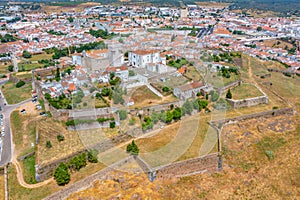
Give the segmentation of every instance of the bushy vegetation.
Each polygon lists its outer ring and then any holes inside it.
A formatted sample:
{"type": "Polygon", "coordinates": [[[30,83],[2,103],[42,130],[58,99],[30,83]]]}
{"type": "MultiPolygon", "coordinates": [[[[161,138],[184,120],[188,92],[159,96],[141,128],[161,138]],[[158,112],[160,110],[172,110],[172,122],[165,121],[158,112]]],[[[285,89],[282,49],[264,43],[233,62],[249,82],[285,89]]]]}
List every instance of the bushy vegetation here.
{"type": "Polygon", "coordinates": [[[102,123],[106,121],[111,121],[115,119],[113,118],[99,118],[96,120],[100,123],[102,123]]]}
{"type": "Polygon", "coordinates": [[[226,68],[227,67],[222,67],[219,71],[219,75],[223,75],[221,76],[225,78],[229,78],[231,77],[231,73],[235,73],[233,74],[238,75],[238,69],[236,67],[232,67],[226,68]]]}
{"type": "Polygon", "coordinates": [[[57,109],[72,109],[71,100],[69,99],[63,94],[56,98],[51,98],[51,96],[48,92],[47,94],[46,92],[45,97],[48,101],[50,105],[57,109]]]}
{"type": "Polygon", "coordinates": [[[27,58],[31,58],[32,57],[31,53],[27,52],[29,51],[24,50],[22,54],[22,57],[27,58]]]}
{"type": "Polygon", "coordinates": [[[68,184],[70,180],[70,175],[67,165],[64,163],[60,163],[58,167],[56,169],[54,173],[54,178],[56,181],[58,185],[62,186],[68,184]]]}
{"type": "Polygon", "coordinates": [[[189,114],[192,114],[192,111],[195,110],[200,111],[207,108],[208,104],[208,100],[206,100],[197,99],[193,101],[187,100],[180,109],[180,107],[178,107],[170,106],[170,109],[166,111],[156,112],[152,112],[151,116],[145,116],[143,119],[142,126],[142,130],[144,131],[154,128],[152,127],[160,121],[164,123],[170,123],[174,120],[175,121],[180,120],[182,116],[189,114]]]}
{"type": "Polygon", "coordinates": [[[20,81],[16,84],[16,88],[19,88],[25,85],[25,82],[24,81],[20,81]]]}
{"type": "Polygon", "coordinates": [[[134,140],[133,139],[131,143],[127,145],[126,151],[132,155],[138,155],[139,153],[139,149],[134,140]]]}
{"type": "Polygon", "coordinates": [[[89,32],[89,34],[93,35],[94,37],[99,38],[99,37],[103,39],[110,39],[114,37],[116,35],[113,33],[109,33],[105,30],[99,29],[100,30],[96,30],[90,29],[89,32]]]}
{"type": "Polygon", "coordinates": [[[79,170],[87,165],[87,160],[86,156],[87,157],[85,153],[81,153],[83,154],[80,154],[74,157],[68,162],[68,166],[71,171],[79,171],[79,170]]]}
{"type": "Polygon", "coordinates": [[[232,94],[230,90],[231,89],[229,89],[226,94],[226,98],[228,99],[232,99],[232,94]]]}
{"type": "Polygon", "coordinates": [[[62,134],[58,134],[57,137],[57,139],[59,142],[64,141],[64,136],[62,134]]]}
{"type": "Polygon", "coordinates": [[[78,46],[71,46],[67,48],[60,49],[56,47],[51,48],[47,49],[44,49],[44,51],[48,54],[53,53],[55,54],[51,57],[54,59],[58,59],[64,56],[69,56],[67,55],[72,54],[76,52],[80,53],[85,50],[85,51],[95,49],[103,49],[106,47],[103,41],[98,41],[100,42],[95,42],[84,44],[82,44],[78,46]]]}
{"type": "Polygon", "coordinates": [[[178,59],[174,61],[175,60],[170,60],[168,63],[169,66],[174,67],[178,69],[185,65],[189,63],[185,58],[181,58],[183,59],[178,59]]]}
{"type": "Polygon", "coordinates": [[[118,112],[120,120],[124,120],[127,119],[127,111],[125,110],[119,110],[119,112],[118,112]]]}
{"type": "Polygon", "coordinates": [[[13,42],[19,40],[19,38],[17,38],[17,37],[10,34],[5,34],[3,37],[0,33],[0,39],[1,43],[13,42]]]}

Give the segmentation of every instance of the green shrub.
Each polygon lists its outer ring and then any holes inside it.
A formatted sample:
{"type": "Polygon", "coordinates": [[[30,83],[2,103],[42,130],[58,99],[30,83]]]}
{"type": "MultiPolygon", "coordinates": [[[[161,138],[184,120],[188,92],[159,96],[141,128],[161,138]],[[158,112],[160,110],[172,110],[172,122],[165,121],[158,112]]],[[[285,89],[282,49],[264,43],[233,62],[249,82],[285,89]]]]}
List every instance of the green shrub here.
{"type": "Polygon", "coordinates": [[[60,134],[59,135],[58,133],[57,138],[59,142],[64,141],[64,136],[60,134]]]}
{"type": "Polygon", "coordinates": [[[126,151],[131,154],[134,155],[138,155],[139,151],[139,149],[134,140],[132,140],[132,143],[128,144],[126,148],[126,151]]]}
{"type": "Polygon", "coordinates": [[[70,179],[70,173],[69,173],[67,165],[64,163],[60,163],[58,167],[56,169],[54,173],[54,178],[56,181],[58,185],[65,185],[69,183],[70,179]]]}
{"type": "Polygon", "coordinates": [[[46,141],[46,146],[47,148],[51,148],[52,146],[51,141],[46,141]]]}
{"type": "Polygon", "coordinates": [[[25,82],[23,81],[19,81],[16,85],[17,88],[19,88],[25,85],[25,82]]]}
{"type": "Polygon", "coordinates": [[[110,122],[110,128],[115,128],[115,121],[111,121],[113,122],[110,122]]]}

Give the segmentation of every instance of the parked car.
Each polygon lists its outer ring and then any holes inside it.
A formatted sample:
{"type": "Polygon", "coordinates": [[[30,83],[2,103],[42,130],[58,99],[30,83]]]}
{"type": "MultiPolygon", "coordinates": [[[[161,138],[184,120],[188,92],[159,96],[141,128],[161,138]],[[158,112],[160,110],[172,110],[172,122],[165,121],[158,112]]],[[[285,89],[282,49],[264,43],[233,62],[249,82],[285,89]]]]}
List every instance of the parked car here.
{"type": "Polygon", "coordinates": [[[47,113],[44,112],[40,112],[40,115],[45,115],[47,113]]]}

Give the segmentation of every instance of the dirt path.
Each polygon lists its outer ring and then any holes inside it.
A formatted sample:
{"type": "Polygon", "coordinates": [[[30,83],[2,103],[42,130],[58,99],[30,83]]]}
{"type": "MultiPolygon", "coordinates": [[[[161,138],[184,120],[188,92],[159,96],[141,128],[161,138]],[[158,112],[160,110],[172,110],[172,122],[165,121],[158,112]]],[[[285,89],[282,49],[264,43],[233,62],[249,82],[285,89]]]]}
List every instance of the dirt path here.
{"type": "Polygon", "coordinates": [[[15,159],[14,158],[13,163],[15,166],[17,174],[16,174],[19,184],[24,187],[27,188],[31,189],[40,187],[46,185],[54,180],[55,179],[51,178],[42,182],[41,182],[34,184],[30,184],[26,183],[23,177],[23,174],[22,169],[19,162],[15,159]]]}

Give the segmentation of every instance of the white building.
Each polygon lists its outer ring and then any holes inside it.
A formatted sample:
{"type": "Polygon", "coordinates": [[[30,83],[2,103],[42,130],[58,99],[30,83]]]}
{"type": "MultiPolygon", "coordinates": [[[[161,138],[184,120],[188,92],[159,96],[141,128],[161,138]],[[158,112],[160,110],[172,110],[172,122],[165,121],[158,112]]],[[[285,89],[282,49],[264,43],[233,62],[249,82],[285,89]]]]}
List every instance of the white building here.
{"type": "Polygon", "coordinates": [[[128,56],[129,64],[135,67],[140,68],[146,68],[146,64],[151,63],[157,63],[161,62],[160,56],[160,52],[157,50],[136,50],[138,51],[133,51],[128,53],[128,56]]]}

